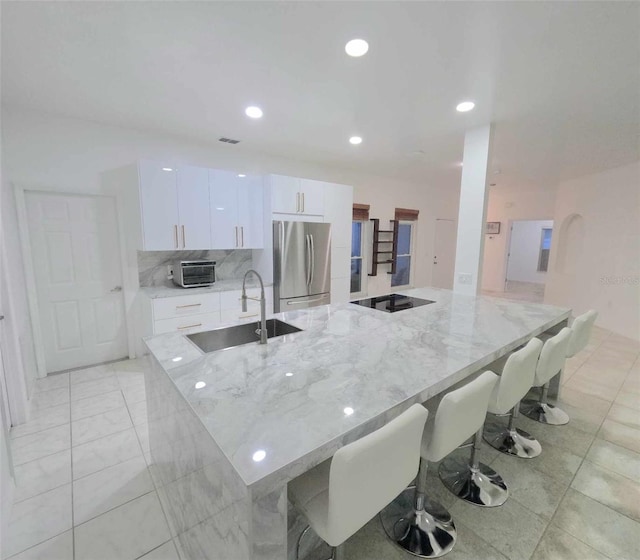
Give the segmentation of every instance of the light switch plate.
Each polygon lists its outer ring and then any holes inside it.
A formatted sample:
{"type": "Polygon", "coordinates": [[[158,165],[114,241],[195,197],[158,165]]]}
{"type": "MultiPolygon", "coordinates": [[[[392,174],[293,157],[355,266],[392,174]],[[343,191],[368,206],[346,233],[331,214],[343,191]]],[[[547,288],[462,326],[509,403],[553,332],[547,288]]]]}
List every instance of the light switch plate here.
{"type": "Polygon", "coordinates": [[[458,275],[458,282],[461,284],[470,285],[472,282],[472,274],[468,273],[462,273],[458,275]]]}

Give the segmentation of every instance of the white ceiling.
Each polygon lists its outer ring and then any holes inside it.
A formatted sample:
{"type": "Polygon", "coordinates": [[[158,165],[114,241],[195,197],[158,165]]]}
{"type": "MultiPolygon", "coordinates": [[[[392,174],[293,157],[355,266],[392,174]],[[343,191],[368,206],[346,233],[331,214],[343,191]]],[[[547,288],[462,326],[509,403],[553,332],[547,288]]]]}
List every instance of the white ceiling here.
{"type": "Polygon", "coordinates": [[[561,180],[628,163],[640,158],[640,2],[161,2],[2,2],[2,103],[141,129],[172,133],[210,142],[224,135],[243,140],[234,147],[436,184],[459,184],[464,130],[491,121],[495,122],[494,167],[503,171],[495,180],[502,186],[551,187],[561,180]],[[358,60],[344,55],[344,43],[355,36],[369,40],[370,51],[358,60]],[[247,118],[242,111],[249,103],[261,106],[266,116],[257,122],[247,118]],[[456,103],[473,98],[477,108],[469,114],[456,113],[456,103]],[[350,146],[348,138],[356,133],[365,139],[361,146],[350,146]]]}

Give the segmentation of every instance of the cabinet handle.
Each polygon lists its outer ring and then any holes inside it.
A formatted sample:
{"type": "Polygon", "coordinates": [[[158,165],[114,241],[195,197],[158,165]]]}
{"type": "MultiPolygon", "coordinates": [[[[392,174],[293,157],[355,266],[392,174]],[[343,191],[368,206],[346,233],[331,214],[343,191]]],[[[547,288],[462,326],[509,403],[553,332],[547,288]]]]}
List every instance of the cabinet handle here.
{"type": "Polygon", "coordinates": [[[302,211],[304,214],[305,210],[305,192],[301,193],[302,199],[302,211]]]}
{"type": "Polygon", "coordinates": [[[300,212],[300,194],[298,191],[296,194],[296,212],[300,212]]]}
{"type": "Polygon", "coordinates": [[[197,307],[203,305],[200,303],[193,303],[195,304],[182,305],[178,305],[177,304],[176,309],[188,308],[193,307],[197,307]]]}
{"type": "Polygon", "coordinates": [[[239,246],[238,241],[238,227],[236,226],[234,227],[235,231],[235,244],[237,248],[239,246]]]}
{"type": "Polygon", "coordinates": [[[185,228],[185,226],[183,225],[181,226],[182,232],[183,248],[187,247],[186,246],[185,228]]]}
{"type": "Polygon", "coordinates": [[[195,324],[184,326],[180,326],[176,328],[179,330],[193,328],[197,327],[202,326],[202,323],[197,323],[199,324],[195,324]]]}
{"type": "Polygon", "coordinates": [[[178,226],[176,225],[174,225],[174,236],[175,248],[177,249],[179,248],[178,239],[178,226]]]}
{"type": "Polygon", "coordinates": [[[244,247],[244,239],[243,226],[240,226],[241,236],[241,247],[244,247]]]}

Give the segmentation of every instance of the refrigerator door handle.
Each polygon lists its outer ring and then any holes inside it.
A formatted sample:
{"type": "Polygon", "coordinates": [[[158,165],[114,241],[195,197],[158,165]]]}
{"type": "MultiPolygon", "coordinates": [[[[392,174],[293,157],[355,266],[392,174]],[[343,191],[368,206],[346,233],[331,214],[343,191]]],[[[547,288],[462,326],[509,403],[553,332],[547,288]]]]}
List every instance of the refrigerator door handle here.
{"type": "Polygon", "coordinates": [[[287,305],[302,305],[310,303],[312,303],[324,300],[328,298],[325,296],[321,296],[323,297],[318,297],[313,299],[309,299],[302,301],[287,301],[287,305]]]}
{"type": "Polygon", "coordinates": [[[284,250],[285,240],[285,231],[284,222],[280,221],[279,224],[280,235],[281,241],[280,246],[282,252],[284,250]]]}
{"type": "Polygon", "coordinates": [[[310,234],[305,234],[305,255],[306,277],[306,283],[309,287],[311,282],[312,264],[312,253],[310,237],[311,238],[310,234]]]}
{"type": "Polygon", "coordinates": [[[310,246],[311,251],[310,264],[310,278],[309,285],[313,284],[315,272],[315,252],[314,239],[312,234],[309,234],[310,246]]]}

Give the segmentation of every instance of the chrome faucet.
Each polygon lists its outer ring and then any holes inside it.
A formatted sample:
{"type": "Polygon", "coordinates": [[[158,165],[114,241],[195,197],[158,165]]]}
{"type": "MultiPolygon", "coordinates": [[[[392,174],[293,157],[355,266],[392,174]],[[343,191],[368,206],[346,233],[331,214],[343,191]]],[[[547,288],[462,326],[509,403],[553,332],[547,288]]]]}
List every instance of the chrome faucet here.
{"type": "Polygon", "coordinates": [[[243,280],[241,301],[242,299],[242,312],[247,312],[247,300],[249,299],[260,302],[260,311],[261,315],[260,324],[260,328],[256,330],[256,334],[260,334],[260,344],[267,344],[266,309],[266,301],[263,281],[258,272],[250,268],[245,274],[243,280]],[[261,288],[260,299],[246,296],[245,284],[247,276],[252,272],[258,279],[261,288]]]}

